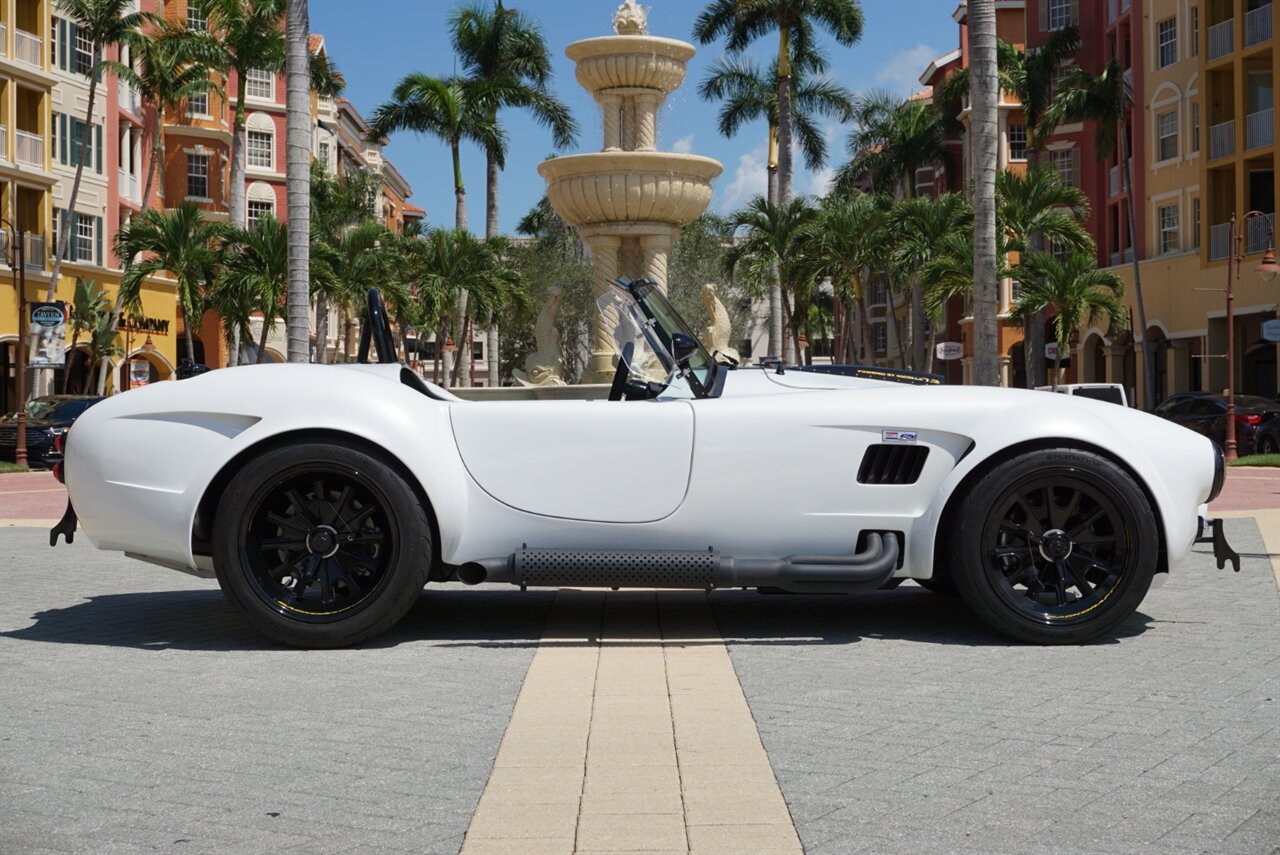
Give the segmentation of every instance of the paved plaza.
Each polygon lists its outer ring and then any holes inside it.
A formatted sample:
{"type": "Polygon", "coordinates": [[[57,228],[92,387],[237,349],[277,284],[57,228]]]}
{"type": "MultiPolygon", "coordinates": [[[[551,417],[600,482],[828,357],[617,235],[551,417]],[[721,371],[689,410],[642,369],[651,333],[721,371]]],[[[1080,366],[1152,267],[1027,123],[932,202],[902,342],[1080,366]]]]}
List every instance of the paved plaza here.
{"type": "MultiPolygon", "coordinates": [[[[359,649],[321,652],[281,649],[246,628],[212,583],[93,550],[86,541],[50,550],[44,528],[0,526],[0,852],[361,853],[779,853],[1271,853],[1280,845],[1280,558],[1280,512],[1227,518],[1228,537],[1245,556],[1242,574],[1216,570],[1206,546],[1150,596],[1113,638],[1087,647],[1038,648],[1007,643],[952,600],[911,585],[859,597],[764,596],[751,592],[547,592],[431,586],[399,627],[359,649]]],[[[19,503],[3,496],[0,518],[19,503]]]]}

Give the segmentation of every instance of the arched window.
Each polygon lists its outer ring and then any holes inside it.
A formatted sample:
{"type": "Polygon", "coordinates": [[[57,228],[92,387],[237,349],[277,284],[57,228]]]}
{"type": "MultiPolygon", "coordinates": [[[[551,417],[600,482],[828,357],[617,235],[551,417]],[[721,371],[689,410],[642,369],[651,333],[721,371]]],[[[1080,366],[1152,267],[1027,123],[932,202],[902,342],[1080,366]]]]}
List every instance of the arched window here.
{"type": "Polygon", "coordinates": [[[271,118],[263,113],[251,113],[246,122],[246,167],[267,170],[275,170],[275,125],[271,118]]]}
{"type": "Polygon", "coordinates": [[[276,200],[275,190],[270,185],[261,181],[254,181],[248,187],[246,193],[247,226],[254,227],[266,215],[275,216],[276,200]]]}

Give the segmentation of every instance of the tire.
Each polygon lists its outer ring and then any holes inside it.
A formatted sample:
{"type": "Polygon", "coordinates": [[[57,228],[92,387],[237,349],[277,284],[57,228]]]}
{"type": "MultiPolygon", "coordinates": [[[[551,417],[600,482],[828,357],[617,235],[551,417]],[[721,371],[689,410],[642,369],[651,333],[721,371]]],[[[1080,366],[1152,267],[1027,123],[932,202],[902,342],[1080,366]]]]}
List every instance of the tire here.
{"type": "Polygon", "coordinates": [[[1072,449],[1043,449],[1020,454],[998,464],[966,493],[950,545],[952,576],[966,604],[992,627],[1018,640],[1041,644],[1079,644],[1107,635],[1134,612],[1150,588],[1157,562],[1159,538],[1156,520],[1149,500],[1127,471],[1098,454],[1072,449]]]}
{"type": "Polygon", "coordinates": [[[1271,454],[1280,453],[1280,441],[1270,435],[1261,437],[1258,441],[1256,450],[1258,454],[1271,454]]]}
{"type": "Polygon", "coordinates": [[[427,581],[432,555],[431,529],[426,510],[413,489],[395,469],[357,446],[336,442],[306,442],[270,450],[246,464],[231,480],[219,502],[212,538],[216,574],[226,598],[262,633],[284,644],[309,648],[334,648],[360,643],[389,629],[411,608],[427,581]]]}
{"type": "Polygon", "coordinates": [[[912,580],[917,584],[933,593],[945,596],[957,596],[958,592],[955,582],[950,573],[940,572],[936,569],[933,577],[926,579],[917,578],[912,580]]]}

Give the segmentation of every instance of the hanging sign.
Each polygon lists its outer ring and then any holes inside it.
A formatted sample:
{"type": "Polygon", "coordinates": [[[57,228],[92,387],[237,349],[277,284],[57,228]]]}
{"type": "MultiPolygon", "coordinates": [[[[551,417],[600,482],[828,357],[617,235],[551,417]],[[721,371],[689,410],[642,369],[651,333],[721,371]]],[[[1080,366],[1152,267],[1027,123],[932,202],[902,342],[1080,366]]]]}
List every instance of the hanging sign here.
{"type": "Polygon", "coordinates": [[[1265,340],[1273,342],[1280,342],[1280,318],[1265,321],[1262,325],[1262,336],[1265,340]]]}
{"type": "Polygon", "coordinates": [[[35,338],[35,349],[29,360],[29,367],[37,369],[62,368],[65,362],[66,338],[66,304],[60,300],[56,302],[39,302],[30,304],[30,331],[35,338]]]}
{"type": "Polygon", "coordinates": [[[948,361],[958,359],[963,356],[963,345],[958,342],[939,342],[936,347],[936,356],[939,360],[948,361]]]}

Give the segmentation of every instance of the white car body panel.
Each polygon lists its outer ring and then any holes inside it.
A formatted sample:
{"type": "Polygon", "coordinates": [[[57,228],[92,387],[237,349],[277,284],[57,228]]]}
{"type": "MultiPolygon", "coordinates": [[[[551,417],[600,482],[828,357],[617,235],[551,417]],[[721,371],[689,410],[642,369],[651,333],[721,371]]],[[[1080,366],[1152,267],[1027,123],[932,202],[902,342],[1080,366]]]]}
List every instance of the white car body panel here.
{"type": "Polygon", "coordinates": [[[978,467],[1023,442],[1078,444],[1099,449],[1128,465],[1152,497],[1171,563],[1186,555],[1196,534],[1197,510],[1211,492],[1215,459],[1210,440],[1170,422],[1108,403],[1023,390],[909,385],[831,375],[743,368],[729,373],[720,397],[629,402],[467,402],[433,387],[436,400],[400,382],[400,366],[262,365],[214,372],[189,380],[156,384],[110,398],[87,411],[76,423],[67,447],[66,482],[83,530],[95,545],[206,575],[211,561],[193,550],[192,533],[200,501],[219,472],[264,442],[286,442],[309,430],[346,434],[376,446],[395,458],[431,503],[443,562],[450,565],[507,555],[521,547],[707,550],[740,557],[776,558],[799,553],[850,554],[862,529],[902,531],[906,540],[900,576],[930,578],[939,517],[956,488],[978,467]],[[912,431],[931,452],[918,482],[908,485],[862,485],[855,480],[865,448],[890,430],[912,431]]]}

